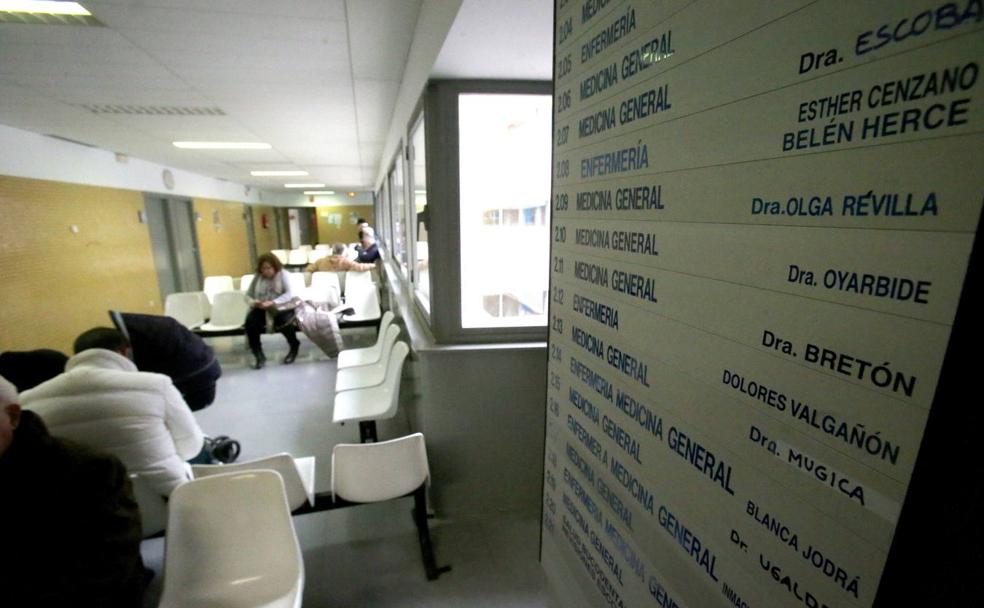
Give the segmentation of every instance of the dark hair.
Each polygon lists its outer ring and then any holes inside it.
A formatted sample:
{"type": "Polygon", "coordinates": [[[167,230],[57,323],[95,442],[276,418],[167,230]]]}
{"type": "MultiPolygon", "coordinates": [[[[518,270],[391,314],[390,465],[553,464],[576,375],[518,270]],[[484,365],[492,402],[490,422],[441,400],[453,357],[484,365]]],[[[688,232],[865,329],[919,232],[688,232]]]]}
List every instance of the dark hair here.
{"type": "Polygon", "coordinates": [[[264,263],[267,263],[274,268],[275,272],[279,273],[283,269],[283,265],[279,258],[272,253],[268,252],[263,254],[258,257],[256,268],[256,273],[261,273],[261,269],[264,263]]]}
{"type": "Polygon", "coordinates": [[[346,247],[343,243],[335,243],[332,247],[332,251],[334,255],[341,255],[345,253],[346,247]]]}
{"type": "Polygon", "coordinates": [[[116,329],[105,327],[97,327],[88,330],[77,337],[74,343],[73,348],[75,354],[91,349],[100,348],[120,352],[130,344],[122,333],[116,329]]]}
{"type": "Polygon", "coordinates": [[[0,375],[15,385],[20,393],[28,390],[62,373],[68,358],[64,353],[50,349],[39,349],[32,351],[8,351],[0,354],[0,375]]]}
{"type": "Polygon", "coordinates": [[[357,220],[357,226],[358,224],[369,223],[363,218],[359,217],[357,220]]]}

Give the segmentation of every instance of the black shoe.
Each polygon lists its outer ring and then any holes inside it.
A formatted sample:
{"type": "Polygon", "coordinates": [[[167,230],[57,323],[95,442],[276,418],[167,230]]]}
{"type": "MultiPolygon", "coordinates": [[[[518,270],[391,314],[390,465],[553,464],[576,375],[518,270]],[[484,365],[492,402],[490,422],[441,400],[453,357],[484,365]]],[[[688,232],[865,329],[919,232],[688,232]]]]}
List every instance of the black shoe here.
{"type": "Polygon", "coordinates": [[[285,357],[283,361],[284,364],[290,364],[294,362],[297,356],[299,348],[299,344],[295,345],[291,345],[289,353],[285,357]]]}
{"type": "Polygon", "coordinates": [[[254,351],[255,360],[253,365],[253,369],[260,369],[264,367],[266,360],[265,354],[260,350],[258,351],[254,351]]]}

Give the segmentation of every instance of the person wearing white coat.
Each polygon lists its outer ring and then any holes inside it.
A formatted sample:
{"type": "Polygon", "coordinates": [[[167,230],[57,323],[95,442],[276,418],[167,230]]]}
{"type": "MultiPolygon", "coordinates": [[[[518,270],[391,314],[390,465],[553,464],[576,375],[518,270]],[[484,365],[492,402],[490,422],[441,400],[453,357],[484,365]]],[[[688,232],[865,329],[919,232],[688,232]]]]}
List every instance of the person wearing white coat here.
{"type": "Polygon", "coordinates": [[[166,498],[180,484],[192,478],[188,461],[203,450],[204,435],[188,406],[167,375],[139,371],[126,355],[130,346],[116,329],[96,328],[83,333],[75,342],[75,355],[67,361],[64,373],[21,394],[21,406],[39,415],[53,436],[62,437],[111,453],[122,461],[130,473],[138,473],[150,488],[166,498]]]}

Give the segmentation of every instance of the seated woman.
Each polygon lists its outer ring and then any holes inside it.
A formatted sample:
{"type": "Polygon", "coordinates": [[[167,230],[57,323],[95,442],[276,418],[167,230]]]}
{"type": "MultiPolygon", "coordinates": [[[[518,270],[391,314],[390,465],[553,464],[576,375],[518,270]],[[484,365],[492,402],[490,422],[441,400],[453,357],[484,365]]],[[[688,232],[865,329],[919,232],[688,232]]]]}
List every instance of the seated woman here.
{"type": "Polygon", "coordinates": [[[291,310],[278,310],[277,307],[290,301],[294,296],[290,289],[288,278],[279,259],[271,253],[266,253],[258,257],[256,273],[247,292],[250,301],[251,309],[246,318],[245,329],[250,348],[255,358],[254,369],[259,369],[264,366],[266,359],[262,349],[260,336],[265,331],[267,315],[272,316],[275,329],[284,335],[290,347],[289,352],[283,361],[285,365],[293,363],[298,353],[299,343],[293,323],[294,315],[291,310]]]}

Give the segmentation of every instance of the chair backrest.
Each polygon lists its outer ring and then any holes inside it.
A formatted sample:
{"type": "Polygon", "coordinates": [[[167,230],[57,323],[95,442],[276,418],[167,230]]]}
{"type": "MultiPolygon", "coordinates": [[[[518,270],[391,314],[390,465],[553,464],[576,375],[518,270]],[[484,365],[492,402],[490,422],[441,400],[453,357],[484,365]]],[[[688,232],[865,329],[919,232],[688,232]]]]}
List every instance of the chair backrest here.
{"type": "Polygon", "coordinates": [[[206,314],[202,307],[201,298],[202,292],[185,292],[181,293],[173,293],[166,296],[164,314],[175,319],[184,326],[190,329],[197,327],[205,322],[206,314]]]}
{"type": "Polygon", "coordinates": [[[338,274],[334,272],[318,271],[311,274],[311,284],[308,290],[308,298],[314,301],[321,302],[341,303],[341,288],[339,283],[338,274]]]}
{"type": "Polygon", "coordinates": [[[270,251],[274,256],[278,258],[281,263],[284,264],[288,263],[288,250],[279,249],[275,249],[270,251]]]}
{"type": "MultiPolygon", "coordinates": [[[[350,287],[347,283],[345,291],[345,303],[354,309],[355,314],[350,317],[345,317],[349,320],[364,320],[381,318],[382,313],[379,303],[379,297],[375,286],[371,284],[367,286],[363,285],[359,285],[350,287]]],[[[346,280],[350,280],[350,275],[346,280]]]]}
{"type": "Polygon", "coordinates": [[[306,297],[306,287],[304,274],[299,272],[286,272],[287,279],[290,285],[290,289],[294,296],[302,298],[302,299],[306,297]]]}
{"type": "Polygon", "coordinates": [[[196,606],[251,607],[259,606],[292,608],[300,605],[304,582],[303,560],[280,475],[271,470],[255,470],[247,472],[217,475],[191,481],[176,488],[170,498],[163,595],[159,606],[163,608],[196,606]]]}
{"type": "Polygon", "coordinates": [[[293,249],[288,254],[288,259],[287,264],[294,265],[302,265],[308,263],[308,251],[301,249],[293,249]]]}
{"type": "Polygon", "coordinates": [[[166,526],[168,515],[168,504],[165,498],[152,489],[139,474],[129,474],[134,495],[140,511],[143,537],[148,537],[163,531],[166,526]]]}
{"type": "Polygon", "coordinates": [[[322,244],[320,243],[315,246],[315,250],[319,250],[331,252],[332,250],[332,245],[328,244],[322,244]]]}
{"type": "Polygon", "coordinates": [[[349,290],[374,287],[371,271],[346,271],[346,293],[347,295],[349,290]]]}
{"type": "Polygon", "coordinates": [[[374,348],[381,348],[384,342],[391,333],[398,336],[400,332],[400,327],[391,324],[394,317],[393,311],[386,311],[383,315],[380,324],[376,343],[374,344],[374,348]]]}
{"type": "Polygon", "coordinates": [[[209,301],[213,303],[216,294],[220,292],[231,291],[234,289],[232,277],[227,275],[222,275],[218,276],[208,276],[204,278],[204,285],[203,290],[208,297],[209,301]]]}
{"type": "Polygon", "coordinates": [[[254,460],[229,464],[215,465],[192,465],[192,471],[195,479],[216,475],[255,470],[273,470],[280,474],[283,481],[289,507],[292,511],[302,506],[310,500],[310,496],[293,457],[287,453],[281,453],[254,460]]]}
{"type": "Polygon", "coordinates": [[[242,275],[239,286],[240,291],[246,292],[251,285],[255,275],[251,273],[251,274],[242,275]]]}
{"type": "Polygon", "coordinates": [[[387,367],[385,379],[383,383],[386,393],[389,397],[389,402],[385,411],[377,417],[380,419],[387,419],[393,417],[397,410],[399,402],[399,391],[402,374],[403,365],[409,351],[408,345],[405,342],[399,341],[394,344],[391,350],[387,367]]]}
{"type": "Polygon", "coordinates": [[[385,501],[403,496],[415,490],[429,480],[429,469],[423,433],[415,433],[404,437],[376,443],[360,444],[336,444],[332,453],[332,491],[335,496],[351,502],[363,503],[385,501]]]}
{"type": "Polygon", "coordinates": [[[249,310],[249,306],[245,294],[237,290],[216,293],[212,307],[212,312],[210,323],[214,325],[242,325],[249,310]]]}
{"type": "Polygon", "coordinates": [[[306,245],[300,245],[296,248],[307,253],[309,253],[314,248],[310,245],[304,244],[306,245]]]}
{"type": "Polygon", "coordinates": [[[389,372],[388,366],[394,350],[400,331],[398,326],[392,325],[387,330],[383,343],[378,364],[386,368],[386,372],[389,372]]]}
{"type": "Polygon", "coordinates": [[[308,252],[308,263],[314,263],[319,260],[330,255],[330,251],[316,249],[308,252]]]}

